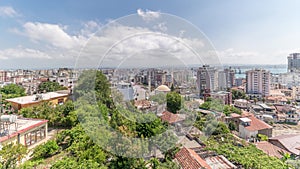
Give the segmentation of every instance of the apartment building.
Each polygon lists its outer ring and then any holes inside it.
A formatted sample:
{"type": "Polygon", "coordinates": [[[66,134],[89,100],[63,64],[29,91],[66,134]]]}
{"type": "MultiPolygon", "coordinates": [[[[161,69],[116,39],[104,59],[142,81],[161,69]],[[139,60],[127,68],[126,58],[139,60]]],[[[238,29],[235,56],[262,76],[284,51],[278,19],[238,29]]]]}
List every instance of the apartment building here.
{"type": "Polygon", "coordinates": [[[246,90],[247,94],[253,95],[268,96],[270,93],[270,78],[271,80],[270,72],[262,69],[257,69],[253,70],[250,70],[246,72],[246,90]]]}

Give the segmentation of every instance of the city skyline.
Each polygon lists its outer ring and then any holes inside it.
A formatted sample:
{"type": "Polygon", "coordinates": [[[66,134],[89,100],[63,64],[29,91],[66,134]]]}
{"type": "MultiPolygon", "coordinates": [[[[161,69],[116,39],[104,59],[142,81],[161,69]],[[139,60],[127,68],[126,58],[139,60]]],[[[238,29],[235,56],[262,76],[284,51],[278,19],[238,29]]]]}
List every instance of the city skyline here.
{"type": "MultiPolygon", "coordinates": [[[[297,31],[298,23],[295,21],[300,14],[297,10],[292,10],[300,3],[294,0],[290,3],[268,1],[260,2],[256,1],[252,2],[241,2],[233,0],[225,2],[218,2],[195,1],[191,3],[176,1],[172,1],[172,5],[169,5],[171,1],[159,2],[142,2],[134,1],[126,3],[122,2],[116,2],[123,7],[119,8],[112,2],[98,2],[94,1],[88,4],[83,1],[79,1],[75,3],[71,1],[60,2],[56,1],[41,3],[9,1],[0,1],[0,19],[3,24],[0,25],[0,36],[2,37],[0,41],[0,67],[4,69],[17,68],[42,68],[65,67],[74,67],[75,63],[75,59],[86,42],[95,32],[108,23],[118,18],[132,14],[137,14],[142,17],[149,15],[154,17],[163,13],[168,13],[182,18],[193,24],[205,34],[213,45],[220,60],[221,64],[227,65],[264,64],[287,64],[287,57],[290,53],[299,52],[299,48],[297,45],[300,41],[299,34],[297,31]]],[[[164,29],[162,24],[160,28],[164,29]]]]}

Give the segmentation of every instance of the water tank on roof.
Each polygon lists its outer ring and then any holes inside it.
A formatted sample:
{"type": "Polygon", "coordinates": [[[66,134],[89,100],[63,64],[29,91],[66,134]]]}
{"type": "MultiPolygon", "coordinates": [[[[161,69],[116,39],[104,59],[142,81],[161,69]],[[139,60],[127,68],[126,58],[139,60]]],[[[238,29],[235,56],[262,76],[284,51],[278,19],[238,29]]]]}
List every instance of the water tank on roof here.
{"type": "Polygon", "coordinates": [[[0,119],[2,123],[3,122],[10,122],[10,115],[1,115],[0,119]]]}
{"type": "Polygon", "coordinates": [[[10,121],[11,123],[15,123],[17,120],[17,115],[9,115],[11,116],[10,121]]]}
{"type": "Polygon", "coordinates": [[[0,120],[2,122],[6,122],[15,123],[17,120],[17,116],[15,115],[1,115],[0,120]]]}

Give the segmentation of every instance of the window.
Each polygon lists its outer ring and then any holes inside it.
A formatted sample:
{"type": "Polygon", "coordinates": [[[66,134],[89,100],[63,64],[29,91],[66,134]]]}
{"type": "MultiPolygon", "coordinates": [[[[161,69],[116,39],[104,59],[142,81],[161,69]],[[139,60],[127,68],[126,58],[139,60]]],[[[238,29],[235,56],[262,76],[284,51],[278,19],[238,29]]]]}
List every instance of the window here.
{"type": "Polygon", "coordinates": [[[25,144],[26,146],[30,146],[42,140],[46,137],[46,133],[45,126],[40,128],[39,128],[35,130],[25,134],[24,136],[25,138],[25,144]]]}

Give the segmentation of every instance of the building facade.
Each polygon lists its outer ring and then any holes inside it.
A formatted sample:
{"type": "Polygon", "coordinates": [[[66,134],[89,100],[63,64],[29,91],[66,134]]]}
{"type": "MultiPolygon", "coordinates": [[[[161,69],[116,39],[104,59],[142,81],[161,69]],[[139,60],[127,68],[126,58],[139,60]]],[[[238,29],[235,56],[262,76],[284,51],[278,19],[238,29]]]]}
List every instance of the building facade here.
{"type": "Polygon", "coordinates": [[[234,70],[230,68],[227,68],[218,72],[218,86],[219,90],[227,90],[229,88],[233,88],[231,87],[235,86],[235,72],[234,70]]]}
{"type": "Polygon", "coordinates": [[[210,91],[216,91],[218,88],[218,72],[216,68],[211,67],[208,65],[204,65],[198,69],[197,72],[197,87],[199,91],[200,97],[203,97],[205,92],[205,91],[209,90],[210,91]]]}
{"type": "Polygon", "coordinates": [[[27,147],[29,147],[37,143],[46,139],[48,135],[48,127],[47,120],[33,119],[21,118],[16,120],[14,124],[5,124],[1,119],[0,125],[2,126],[0,130],[1,135],[0,136],[0,144],[4,145],[5,144],[16,143],[24,145],[27,147]],[[12,125],[12,126],[6,128],[4,127],[8,125],[12,125]]]}
{"type": "Polygon", "coordinates": [[[60,104],[64,104],[68,99],[69,94],[60,93],[54,92],[49,92],[47,93],[39,94],[28,96],[19,97],[10,99],[6,99],[6,101],[10,103],[12,107],[15,111],[18,111],[23,108],[28,107],[33,107],[38,105],[44,102],[48,102],[52,104],[54,106],[60,104]]]}
{"type": "Polygon", "coordinates": [[[300,69],[300,53],[294,53],[290,54],[287,58],[288,60],[288,72],[298,72],[300,69]]]}
{"type": "Polygon", "coordinates": [[[221,104],[230,105],[232,104],[232,96],[231,92],[219,91],[220,92],[212,93],[210,94],[211,98],[219,100],[223,103],[221,104]]]}
{"type": "Polygon", "coordinates": [[[271,77],[270,72],[265,70],[260,69],[256,69],[254,70],[250,70],[246,72],[246,90],[247,94],[259,95],[264,96],[268,96],[270,93],[270,89],[271,77]]]}

